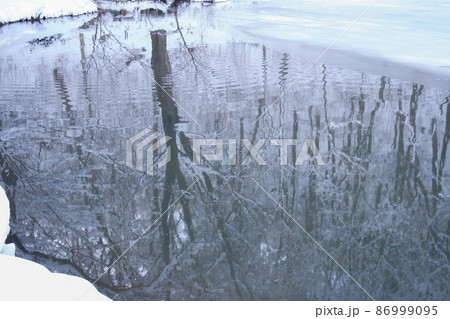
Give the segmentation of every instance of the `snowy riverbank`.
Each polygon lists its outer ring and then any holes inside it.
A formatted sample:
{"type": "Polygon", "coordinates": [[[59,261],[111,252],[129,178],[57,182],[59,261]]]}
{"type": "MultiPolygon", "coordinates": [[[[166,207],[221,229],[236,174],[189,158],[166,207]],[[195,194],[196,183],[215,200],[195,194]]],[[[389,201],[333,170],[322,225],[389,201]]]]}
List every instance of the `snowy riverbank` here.
{"type": "Polygon", "coordinates": [[[56,273],[51,273],[47,268],[34,262],[20,258],[14,256],[15,250],[14,244],[5,245],[5,241],[10,229],[9,224],[10,213],[9,206],[9,202],[4,190],[0,186],[0,290],[0,300],[98,300],[98,301],[110,299],[97,291],[97,289],[86,280],[78,277],[56,273]]]}
{"type": "Polygon", "coordinates": [[[110,299],[96,291],[98,290],[86,280],[78,277],[56,273],[52,273],[45,267],[34,262],[13,256],[0,255],[0,280],[1,284],[0,293],[0,300],[19,300],[23,301],[46,300],[52,301],[59,300],[63,301],[78,300],[86,300],[105,301],[110,299]]]}
{"type": "Polygon", "coordinates": [[[0,186],[0,254],[14,256],[15,252],[15,248],[14,244],[5,244],[5,241],[9,233],[10,229],[9,222],[10,214],[9,203],[8,199],[4,190],[0,186]]]}
{"type": "Polygon", "coordinates": [[[78,15],[97,11],[97,5],[91,0],[62,1],[54,0],[17,0],[13,1],[7,0],[0,0],[0,24],[4,24],[6,23],[27,20],[37,20],[45,18],[50,18],[71,15],[78,15]]]}

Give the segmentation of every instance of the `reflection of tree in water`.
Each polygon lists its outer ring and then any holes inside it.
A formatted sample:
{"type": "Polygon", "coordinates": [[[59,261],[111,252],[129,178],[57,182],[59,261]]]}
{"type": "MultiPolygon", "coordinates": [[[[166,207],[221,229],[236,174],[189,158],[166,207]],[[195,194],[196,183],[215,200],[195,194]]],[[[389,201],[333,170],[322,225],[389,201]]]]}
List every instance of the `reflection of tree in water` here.
{"type": "MultiPolygon", "coordinates": [[[[185,177],[181,171],[178,156],[178,150],[175,126],[179,121],[178,109],[173,98],[173,94],[168,77],[171,72],[170,63],[166,47],[166,33],[163,29],[156,31],[152,31],[152,65],[154,70],[157,95],[157,99],[160,106],[164,132],[165,136],[172,137],[166,144],[168,150],[170,150],[170,161],[166,166],[164,182],[163,197],[161,207],[162,216],[163,240],[163,257],[166,264],[170,263],[170,231],[168,223],[168,217],[171,213],[168,210],[170,205],[175,199],[174,195],[176,194],[174,188],[176,180],[180,189],[185,192],[188,187],[185,177]]],[[[194,235],[188,197],[182,197],[180,201],[182,205],[184,222],[186,223],[190,240],[194,241],[194,235]]]]}
{"type": "MultiPolygon", "coordinates": [[[[316,83],[286,95],[259,121],[251,125],[290,83],[295,72],[295,58],[286,54],[276,55],[265,47],[235,44],[230,48],[201,47],[186,52],[187,45],[168,54],[165,31],[160,30],[151,32],[152,48],[151,63],[155,80],[162,86],[153,85],[152,96],[140,105],[126,104],[121,108],[131,110],[129,115],[114,105],[97,105],[108,98],[93,89],[98,69],[105,73],[104,80],[117,84],[118,96],[122,85],[127,88],[127,78],[118,83],[112,78],[134,73],[137,62],[148,69],[145,51],[127,47],[105,22],[109,18],[106,11],[82,27],[78,38],[81,56],[76,56],[75,65],[81,65],[79,90],[63,67],[52,68],[48,75],[58,101],[54,102],[58,125],[38,124],[49,131],[29,130],[27,135],[37,140],[38,148],[26,139],[2,138],[2,180],[16,196],[18,221],[13,228],[28,250],[73,266],[87,279],[94,280],[162,213],[167,210],[160,222],[99,281],[99,288],[122,299],[312,299],[367,298],[360,289],[322,252],[301,231],[250,179],[255,178],[377,299],[435,299],[448,297],[448,289],[440,279],[448,275],[448,237],[446,157],[450,127],[448,98],[441,105],[442,118],[435,114],[424,118],[425,99],[433,95],[426,87],[416,84],[394,84],[392,79],[361,74],[346,89],[338,86],[340,71],[324,64],[316,69],[316,83]],[[261,138],[269,138],[278,133],[283,137],[298,139],[312,138],[328,162],[324,168],[311,163],[298,167],[292,166],[299,150],[294,145],[289,166],[240,165],[249,152],[238,142],[238,164],[231,167],[218,162],[192,166],[192,139],[202,134],[236,139],[249,138],[253,145],[261,138]],[[122,163],[124,139],[153,122],[153,130],[173,138],[167,142],[173,160],[153,177],[127,168],[122,163]],[[205,79],[212,79],[202,88],[219,101],[225,93],[227,106],[232,105],[234,120],[226,122],[220,113],[197,97],[196,87],[205,79]],[[201,105],[205,112],[193,114],[203,124],[200,134],[183,121],[172,95],[181,96],[190,111],[201,105]],[[226,73],[229,68],[242,68],[236,83],[243,84],[246,70],[260,76],[256,87],[247,88],[226,81],[236,75],[226,73]],[[238,64],[239,54],[259,60],[252,66],[238,64]],[[17,164],[16,174],[27,186],[12,180],[8,172],[17,164]],[[196,178],[200,180],[178,202],[174,202],[196,178]],[[118,127],[107,127],[105,118],[119,119],[118,127]],[[226,63],[222,56],[228,49],[235,60],[226,63]],[[201,80],[185,71],[198,67],[201,80]],[[34,168],[27,173],[22,167],[22,162],[34,168]],[[108,114],[102,118],[98,115],[106,106],[108,114]],[[149,116],[149,104],[153,106],[154,117],[149,116]],[[92,35],[93,47],[87,47],[92,35]]],[[[2,112],[2,122],[21,127],[7,112],[2,112]]],[[[265,149],[265,158],[278,159],[278,149],[265,149]]],[[[125,18],[124,14],[115,11],[112,19],[125,18]]],[[[144,93],[149,94],[148,80],[144,93]]]]}

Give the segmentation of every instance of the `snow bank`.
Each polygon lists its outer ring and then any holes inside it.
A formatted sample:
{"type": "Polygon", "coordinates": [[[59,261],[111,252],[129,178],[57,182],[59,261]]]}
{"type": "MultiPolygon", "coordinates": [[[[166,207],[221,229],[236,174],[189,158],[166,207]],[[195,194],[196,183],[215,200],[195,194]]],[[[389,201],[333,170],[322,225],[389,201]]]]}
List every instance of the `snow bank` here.
{"type": "Polygon", "coordinates": [[[78,277],[62,274],[52,273],[46,268],[36,263],[27,260],[12,256],[0,255],[0,300],[19,300],[23,301],[34,300],[66,301],[75,300],[86,300],[105,301],[110,299],[97,291],[97,289],[86,280],[78,277]]]}
{"type": "Polygon", "coordinates": [[[0,0],[0,24],[1,24],[29,19],[60,17],[66,15],[78,15],[97,11],[97,6],[93,1],[89,0],[13,0],[15,1],[7,0],[0,0]]]}
{"type": "Polygon", "coordinates": [[[9,201],[3,188],[0,185],[0,254],[14,255],[15,251],[15,244],[5,244],[5,241],[9,233],[10,229],[9,224],[10,212],[9,201]]]}
{"type": "Polygon", "coordinates": [[[5,241],[10,229],[9,224],[10,212],[9,205],[9,201],[3,188],[0,185],[0,300],[108,300],[110,299],[98,292],[96,288],[86,280],[78,277],[62,274],[52,273],[46,268],[36,263],[23,259],[14,256],[15,248],[14,244],[4,245],[5,241]]]}
{"type": "MultiPolygon", "coordinates": [[[[160,2],[156,2],[152,0],[138,0],[118,1],[114,1],[102,0],[97,3],[99,8],[105,10],[123,10],[132,11],[135,9],[143,10],[152,8],[153,9],[158,9],[164,11],[162,12],[167,12],[167,10],[170,6],[171,1],[167,1],[167,3],[160,2]]],[[[228,0],[191,0],[191,2],[211,3],[211,1],[214,1],[214,3],[220,3],[225,2],[228,0]]]]}
{"type": "Polygon", "coordinates": [[[123,10],[132,11],[136,9],[143,10],[152,8],[153,9],[158,9],[166,12],[170,5],[169,3],[155,2],[152,0],[142,0],[138,1],[98,1],[98,7],[103,10],[123,10]]]}

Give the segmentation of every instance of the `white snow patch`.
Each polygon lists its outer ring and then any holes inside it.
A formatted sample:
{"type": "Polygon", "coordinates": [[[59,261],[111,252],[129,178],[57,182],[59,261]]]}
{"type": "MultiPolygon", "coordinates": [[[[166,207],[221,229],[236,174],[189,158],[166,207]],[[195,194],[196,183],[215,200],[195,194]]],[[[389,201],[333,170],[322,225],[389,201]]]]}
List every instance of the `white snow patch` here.
{"type": "Polygon", "coordinates": [[[67,0],[63,1],[59,0],[0,0],[0,23],[5,23],[19,21],[32,18],[50,18],[68,15],[78,15],[97,11],[97,6],[92,0],[67,0]]]}
{"type": "Polygon", "coordinates": [[[46,268],[34,262],[12,256],[0,255],[0,300],[43,301],[43,300],[54,301],[88,300],[105,301],[110,299],[98,292],[96,288],[88,281],[78,277],[56,273],[52,273],[46,268]]]}
{"type": "Polygon", "coordinates": [[[96,288],[88,281],[78,277],[56,273],[52,273],[45,267],[34,262],[19,258],[14,256],[15,250],[14,244],[5,245],[4,243],[10,230],[9,222],[10,214],[9,201],[3,188],[0,185],[0,293],[0,300],[74,300],[108,300],[110,299],[98,292],[96,288]]]}
{"type": "Polygon", "coordinates": [[[164,12],[166,12],[170,5],[169,3],[165,4],[160,2],[156,2],[149,0],[147,1],[144,0],[140,1],[98,1],[98,7],[103,10],[124,10],[128,11],[141,10],[150,9],[150,8],[154,9],[158,9],[164,12]]]}
{"type": "Polygon", "coordinates": [[[9,233],[10,229],[9,222],[10,216],[10,212],[9,201],[3,188],[0,185],[0,254],[13,255],[15,254],[15,244],[5,244],[5,241],[9,233]]]}

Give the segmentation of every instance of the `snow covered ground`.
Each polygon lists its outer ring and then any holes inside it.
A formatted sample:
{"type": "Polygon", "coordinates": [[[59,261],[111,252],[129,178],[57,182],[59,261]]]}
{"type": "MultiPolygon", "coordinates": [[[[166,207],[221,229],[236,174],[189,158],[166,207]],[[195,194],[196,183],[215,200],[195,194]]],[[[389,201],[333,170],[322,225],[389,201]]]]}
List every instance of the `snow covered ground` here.
{"type": "Polygon", "coordinates": [[[99,9],[106,10],[125,10],[132,11],[137,8],[139,8],[139,10],[143,10],[151,8],[156,9],[162,10],[164,13],[168,9],[170,4],[166,4],[159,2],[155,2],[151,0],[131,1],[118,1],[102,0],[98,0],[97,3],[99,9]]]}
{"type": "Polygon", "coordinates": [[[5,192],[1,186],[0,188],[0,254],[12,255],[13,256],[15,252],[15,248],[14,244],[10,244],[6,245],[5,241],[10,231],[9,222],[10,215],[9,202],[5,192]]]}
{"type": "Polygon", "coordinates": [[[31,261],[12,256],[0,255],[0,288],[0,300],[19,300],[23,301],[30,300],[47,300],[51,301],[58,300],[88,300],[105,301],[110,299],[101,294],[86,280],[78,277],[62,274],[52,273],[45,267],[31,261]]]}
{"type": "Polygon", "coordinates": [[[97,289],[86,280],[78,277],[62,274],[52,273],[45,267],[31,261],[16,257],[14,257],[15,246],[12,244],[5,245],[5,241],[10,229],[9,224],[10,213],[9,206],[9,202],[4,190],[0,186],[0,300],[98,300],[98,301],[110,299],[97,291],[97,289]]]}
{"type": "Polygon", "coordinates": [[[322,46],[315,57],[339,38],[333,48],[349,55],[355,53],[378,59],[383,59],[413,65],[439,68],[448,74],[450,70],[450,59],[448,54],[450,47],[450,24],[448,19],[450,12],[450,1],[438,0],[310,0],[297,1],[269,0],[255,2],[244,0],[236,0],[225,3],[223,12],[230,11],[228,7],[238,7],[242,14],[227,15],[221,12],[219,19],[232,21],[235,28],[244,34],[263,39],[278,41],[278,49],[282,51],[302,51],[305,44],[322,46]]]}
{"type": "Polygon", "coordinates": [[[28,19],[47,18],[58,17],[68,15],[78,15],[97,11],[97,6],[92,0],[66,0],[62,1],[58,0],[0,0],[0,24],[11,22],[20,21],[28,19]]]}
{"type": "MultiPolygon", "coordinates": [[[[448,53],[450,48],[450,25],[448,18],[450,11],[450,2],[441,0],[339,0],[308,0],[296,1],[274,0],[255,1],[251,0],[231,0],[210,6],[194,2],[178,11],[178,21],[188,47],[215,44],[225,44],[230,41],[255,42],[288,53],[304,52],[314,59],[339,38],[331,50],[322,58],[323,62],[361,71],[368,65],[375,68],[383,67],[383,71],[373,73],[389,75],[390,70],[399,69],[399,64],[414,68],[413,72],[425,70],[438,74],[438,81],[448,80],[450,73],[450,61],[448,53]],[[366,58],[366,61],[355,62],[354,55],[366,58]]],[[[107,26],[123,34],[128,27],[126,43],[130,45],[132,40],[138,45],[146,41],[149,29],[158,29],[173,30],[176,26],[173,16],[152,16],[151,21],[143,29],[139,24],[142,19],[138,16],[142,10],[153,8],[166,12],[170,5],[151,1],[116,1],[96,0],[97,7],[104,10],[125,10],[128,17],[117,24],[107,26]]],[[[70,31],[75,31],[84,23],[68,17],[63,19],[53,19],[37,24],[14,24],[0,28],[0,45],[3,51],[9,50],[18,43],[61,33],[67,36],[70,31]]],[[[26,13],[16,14],[12,4],[20,10],[30,10],[46,0],[17,0],[15,1],[0,0],[0,21],[23,19],[39,9],[26,13]],[[32,1],[31,7],[20,5],[32,1]]],[[[76,6],[72,0],[61,1],[65,7],[55,15],[80,13],[79,8],[89,4],[94,7],[83,12],[96,11],[96,5],[90,0],[73,0],[81,6],[76,6]]],[[[167,39],[169,50],[185,45],[183,39],[175,38],[179,34],[175,33],[167,39]]],[[[54,11],[62,5],[54,0],[47,0],[50,3],[58,3],[47,6],[54,11]]],[[[88,16],[80,16],[79,20],[93,18],[88,16]]],[[[399,78],[398,72],[392,76],[399,78]]]]}

